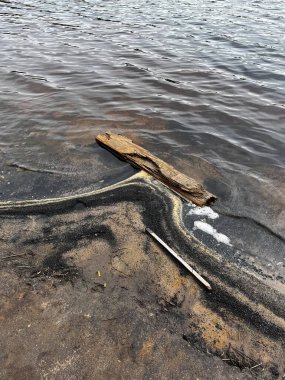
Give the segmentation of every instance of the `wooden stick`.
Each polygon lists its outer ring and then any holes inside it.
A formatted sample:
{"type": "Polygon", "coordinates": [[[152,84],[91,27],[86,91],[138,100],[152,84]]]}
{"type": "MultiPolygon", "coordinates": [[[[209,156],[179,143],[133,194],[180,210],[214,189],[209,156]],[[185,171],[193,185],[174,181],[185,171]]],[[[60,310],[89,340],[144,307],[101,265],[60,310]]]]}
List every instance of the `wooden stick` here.
{"type": "Polygon", "coordinates": [[[96,141],[132,165],[149,173],[183,198],[194,203],[199,206],[203,206],[211,203],[216,200],[215,196],[207,191],[204,187],[193,179],[179,172],[175,168],[153,155],[148,151],[141,147],[135,144],[131,140],[126,137],[107,132],[96,137],[96,141]]]}
{"type": "Polygon", "coordinates": [[[169,253],[179,261],[189,272],[205,286],[208,290],[212,290],[212,288],[210,284],[198,273],[183,259],[173,250],[161,239],[152,231],[148,228],[146,228],[146,231],[156,240],[165,248],[167,249],[169,253]]]}
{"type": "Polygon", "coordinates": [[[259,367],[263,364],[262,363],[258,363],[260,364],[257,364],[253,366],[250,368],[249,369],[251,370],[255,368],[259,367]]]}

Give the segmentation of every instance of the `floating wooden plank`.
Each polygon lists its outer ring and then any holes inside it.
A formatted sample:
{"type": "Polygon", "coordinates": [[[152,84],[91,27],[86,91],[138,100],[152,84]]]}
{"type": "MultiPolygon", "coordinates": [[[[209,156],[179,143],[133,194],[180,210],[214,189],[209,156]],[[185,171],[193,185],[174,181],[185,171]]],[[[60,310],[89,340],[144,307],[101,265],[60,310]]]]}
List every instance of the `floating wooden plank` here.
{"type": "Polygon", "coordinates": [[[101,144],[106,148],[110,150],[124,160],[136,167],[144,170],[152,175],[178,194],[185,199],[190,201],[199,206],[203,206],[211,203],[216,200],[215,196],[207,191],[204,187],[193,179],[179,172],[175,168],[153,155],[148,151],[141,147],[135,144],[128,137],[107,132],[96,137],[97,142],[101,144]]]}

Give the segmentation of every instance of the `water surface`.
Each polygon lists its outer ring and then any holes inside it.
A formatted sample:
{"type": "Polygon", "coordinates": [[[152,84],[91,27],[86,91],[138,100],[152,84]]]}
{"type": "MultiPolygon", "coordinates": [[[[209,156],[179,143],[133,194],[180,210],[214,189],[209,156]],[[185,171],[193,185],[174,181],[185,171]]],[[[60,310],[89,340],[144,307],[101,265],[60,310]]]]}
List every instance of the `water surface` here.
{"type": "MultiPolygon", "coordinates": [[[[58,196],[104,186],[129,176],[133,171],[128,165],[119,161],[94,143],[94,136],[106,130],[125,134],[184,172],[202,182],[220,198],[216,209],[225,214],[241,218],[243,229],[239,236],[240,245],[244,244],[242,236],[249,229],[251,234],[246,240],[247,245],[258,240],[251,228],[259,228],[260,237],[266,232],[281,242],[285,235],[285,151],[284,147],[285,137],[285,6],[283,0],[244,1],[240,0],[178,0],[146,1],[122,0],[112,1],[78,0],[44,1],[30,0],[18,1],[0,0],[0,30],[1,38],[0,71],[0,200],[21,199],[58,196]]],[[[264,249],[258,245],[257,251],[264,249]]]]}

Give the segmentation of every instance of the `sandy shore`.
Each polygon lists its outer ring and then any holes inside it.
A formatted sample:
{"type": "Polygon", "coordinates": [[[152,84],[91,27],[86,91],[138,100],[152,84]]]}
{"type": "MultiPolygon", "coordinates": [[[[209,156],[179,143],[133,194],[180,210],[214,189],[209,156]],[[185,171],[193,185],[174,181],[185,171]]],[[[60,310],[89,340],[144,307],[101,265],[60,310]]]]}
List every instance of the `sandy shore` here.
{"type": "Polygon", "coordinates": [[[12,203],[1,206],[0,295],[1,304],[0,323],[1,358],[0,377],[12,379],[235,379],[275,379],[282,377],[284,361],[284,294],[257,276],[230,262],[194,239],[181,223],[181,201],[162,185],[148,176],[140,174],[109,188],[78,196],[39,201],[12,203]],[[209,292],[186,273],[145,232],[146,227],[150,228],[175,249],[213,285],[213,291],[209,292]]]}

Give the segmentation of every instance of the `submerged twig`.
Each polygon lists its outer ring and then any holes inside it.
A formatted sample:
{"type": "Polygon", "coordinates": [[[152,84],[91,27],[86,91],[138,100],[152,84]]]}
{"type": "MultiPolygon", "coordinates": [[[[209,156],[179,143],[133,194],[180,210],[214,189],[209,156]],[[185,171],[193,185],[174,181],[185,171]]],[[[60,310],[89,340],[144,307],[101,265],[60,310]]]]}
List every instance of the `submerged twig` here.
{"type": "Polygon", "coordinates": [[[233,365],[235,365],[242,369],[246,369],[251,370],[260,367],[264,363],[259,363],[249,356],[247,355],[242,351],[234,347],[233,347],[230,343],[227,351],[226,354],[228,357],[227,359],[223,359],[221,360],[226,360],[230,362],[233,365]]]}
{"type": "Polygon", "coordinates": [[[258,367],[262,365],[262,363],[258,363],[260,364],[257,364],[253,366],[250,368],[249,369],[251,370],[258,367]]]}
{"type": "Polygon", "coordinates": [[[173,250],[161,239],[153,232],[150,229],[146,228],[146,232],[147,232],[165,248],[167,249],[169,253],[179,261],[189,272],[205,286],[208,290],[212,290],[212,288],[210,284],[197,272],[183,259],[173,250]]]}
{"type": "Polygon", "coordinates": [[[235,351],[241,356],[245,359],[252,362],[252,364],[253,362],[255,366],[257,363],[254,359],[250,357],[243,352],[238,349],[231,346],[231,349],[235,351]]]}
{"type": "Polygon", "coordinates": [[[0,259],[7,259],[11,258],[24,256],[28,254],[29,253],[25,253],[21,254],[15,254],[7,256],[0,257],[0,259]]]}

